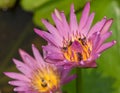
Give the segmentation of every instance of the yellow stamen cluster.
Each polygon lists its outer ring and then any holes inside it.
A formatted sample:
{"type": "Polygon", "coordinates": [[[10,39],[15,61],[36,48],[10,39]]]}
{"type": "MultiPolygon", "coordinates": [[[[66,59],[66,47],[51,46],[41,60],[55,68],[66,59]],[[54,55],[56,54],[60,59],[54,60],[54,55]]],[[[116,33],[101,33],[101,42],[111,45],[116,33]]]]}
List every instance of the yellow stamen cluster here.
{"type": "Polygon", "coordinates": [[[38,69],[36,72],[35,71],[31,80],[31,84],[34,90],[38,92],[39,93],[48,93],[52,90],[54,89],[58,89],[59,87],[60,79],[59,74],[53,67],[49,66],[47,67],[45,67],[41,69],[38,69]]]}
{"type": "Polygon", "coordinates": [[[64,46],[63,49],[64,57],[69,61],[74,62],[78,62],[82,60],[85,61],[90,57],[90,55],[92,48],[91,43],[87,41],[85,37],[84,38],[80,39],[82,38],[76,38],[73,40],[69,42],[71,42],[69,46],[68,44],[65,48],[64,46]],[[83,52],[81,52],[73,50],[72,49],[72,44],[75,40],[79,43],[82,49],[81,51],[83,52]]]}

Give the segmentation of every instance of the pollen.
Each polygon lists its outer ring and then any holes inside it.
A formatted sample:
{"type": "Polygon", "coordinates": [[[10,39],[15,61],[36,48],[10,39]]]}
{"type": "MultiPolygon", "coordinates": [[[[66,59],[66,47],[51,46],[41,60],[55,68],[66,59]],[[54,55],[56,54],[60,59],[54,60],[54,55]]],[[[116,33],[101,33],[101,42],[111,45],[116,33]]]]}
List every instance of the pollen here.
{"type": "Polygon", "coordinates": [[[84,36],[83,38],[75,38],[69,42],[72,42],[65,47],[64,46],[62,50],[64,55],[64,56],[68,61],[73,62],[78,62],[82,60],[85,61],[90,57],[90,52],[91,54],[92,48],[91,43],[88,41],[87,40],[84,36]]]}
{"type": "Polygon", "coordinates": [[[31,80],[31,85],[34,90],[38,92],[36,93],[48,93],[53,90],[53,91],[58,89],[60,84],[59,85],[60,81],[59,73],[56,73],[58,72],[51,67],[47,68],[46,67],[42,69],[39,69],[36,71],[35,72],[33,75],[33,78],[31,80]]]}

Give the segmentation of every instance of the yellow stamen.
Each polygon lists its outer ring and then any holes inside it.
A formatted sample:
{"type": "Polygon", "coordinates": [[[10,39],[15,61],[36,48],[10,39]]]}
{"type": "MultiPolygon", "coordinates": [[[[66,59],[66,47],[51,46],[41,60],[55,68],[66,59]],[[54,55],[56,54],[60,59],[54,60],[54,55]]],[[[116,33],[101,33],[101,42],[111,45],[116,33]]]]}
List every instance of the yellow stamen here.
{"type": "Polygon", "coordinates": [[[78,43],[79,41],[79,45],[80,44],[82,48],[82,52],[81,53],[77,51],[73,50],[72,49],[71,45],[68,45],[64,48],[63,49],[64,57],[69,61],[74,62],[78,62],[82,60],[85,61],[90,57],[90,53],[92,49],[90,42],[86,41],[86,38],[80,39],[82,38],[75,38],[71,41],[74,42],[76,40],[78,43]]]}
{"type": "Polygon", "coordinates": [[[33,78],[31,79],[31,83],[34,90],[35,90],[39,93],[46,93],[52,90],[53,88],[58,89],[59,88],[60,78],[58,73],[56,72],[58,71],[56,71],[51,67],[48,68],[46,67],[42,69],[38,69],[33,75],[33,78]]]}

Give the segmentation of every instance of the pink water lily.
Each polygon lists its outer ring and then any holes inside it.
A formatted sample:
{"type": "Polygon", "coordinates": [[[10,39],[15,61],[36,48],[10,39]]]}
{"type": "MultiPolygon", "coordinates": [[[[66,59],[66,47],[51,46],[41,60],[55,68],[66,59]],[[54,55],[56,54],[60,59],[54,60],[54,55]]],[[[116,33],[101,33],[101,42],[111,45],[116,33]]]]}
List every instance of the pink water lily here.
{"type": "Polygon", "coordinates": [[[90,9],[90,3],[88,2],[85,6],[81,16],[80,22],[78,24],[75,13],[74,7],[73,3],[71,6],[70,17],[70,22],[68,23],[65,16],[64,12],[59,12],[56,8],[55,10],[52,14],[52,17],[54,21],[55,25],[56,26],[51,25],[47,20],[42,19],[42,21],[45,26],[48,30],[50,32],[48,32],[34,28],[36,29],[34,29],[37,34],[43,38],[48,41],[48,45],[44,46],[43,47],[45,53],[44,58],[45,58],[47,62],[52,63],[58,65],[62,65],[66,68],[77,67],[75,66],[82,67],[95,67],[97,66],[96,61],[97,58],[100,57],[101,53],[112,46],[117,42],[113,40],[113,41],[105,43],[104,41],[112,35],[112,31],[109,31],[109,29],[113,21],[112,19],[108,19],[105,17],[100,21],[91,27],[94,17],[95,13],[93,12],[90,14],[89,15],[90,9]]]}
{"type": "Polygon", "coordinates": [[[21,50],[19,51],[22,58],[23,62],[20,61],[16,59],[13,59],[14,63],[15,63],[17,68],[21,73],[13,72],[4,72],[5,75],[13,79],[15,79],[10,81],[9,80],[9,84],[15,86],[14,91],[18,92],[19,93],[62,93],[61,89],[61,85],[62,85],[70,81],[76,77],[76,75],[67,76],[70,70],[65,70],[61,67],[60,66],[58,67],[53,64],[46,63],[41,56],[39,52],[35,46],[33,44],[32,47],[33,53],[35,58],[34,58],[25,52],[26,51],[21,50]]]}

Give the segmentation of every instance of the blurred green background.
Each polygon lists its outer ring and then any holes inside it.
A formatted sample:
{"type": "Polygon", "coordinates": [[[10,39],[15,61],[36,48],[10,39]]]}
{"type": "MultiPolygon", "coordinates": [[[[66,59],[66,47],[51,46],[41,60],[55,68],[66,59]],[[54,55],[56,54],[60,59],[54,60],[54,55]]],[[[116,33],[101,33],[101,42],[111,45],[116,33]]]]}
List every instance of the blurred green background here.
{"type": "MultiPolygon", "coordinates": [[[[12,59],[13,57],[19,59],[18,49],[21,48],[23,49],[32,55],[31,48],[31,44],[34,43],[39,49],[42,53],[41,46],[46,44],[46,42],[41,38],[34,33],[33,28],[36,27],[41,29],[45,29],[41,21],[41,17],[42,18],[48,19],[52,24],[54,24],[51,17],[51,12],[53,12],[55,8],[59,9],[60,10],[64,10],[68,20],[69,20],[69,18],[70,6],[73,2],[75,7],[77,17],[79,22],[82,9],[85,4],[88,0],[0,0],[0,65],[0,93],[14,93],[13,91],[13,87],[9,85],[7,83],[10,79],[2,74],[5,71],[17,71],[14,64],[13,65],[12,59]]],[[[79,75],[77,79],[64,86],[63,85],[63,89],[64,93],[120,93],[120,40],[120,0],[89,0],[91,3],[91,11],[93,11],[96,13],[95,18],[93,24],[100,20],[105,16],[107,16],[107,18],[113,18],[114,22],[111,28],[113,32],[113,34],[108,41],[113,40],[113,39],[117,41],[117,44],[113,47],[104,52],[101,56],[97,61],[98,66],[97,68],[89,69],[82,69],[78,68],[73,70],[72,73],[79,73],[79,75]]]]}

